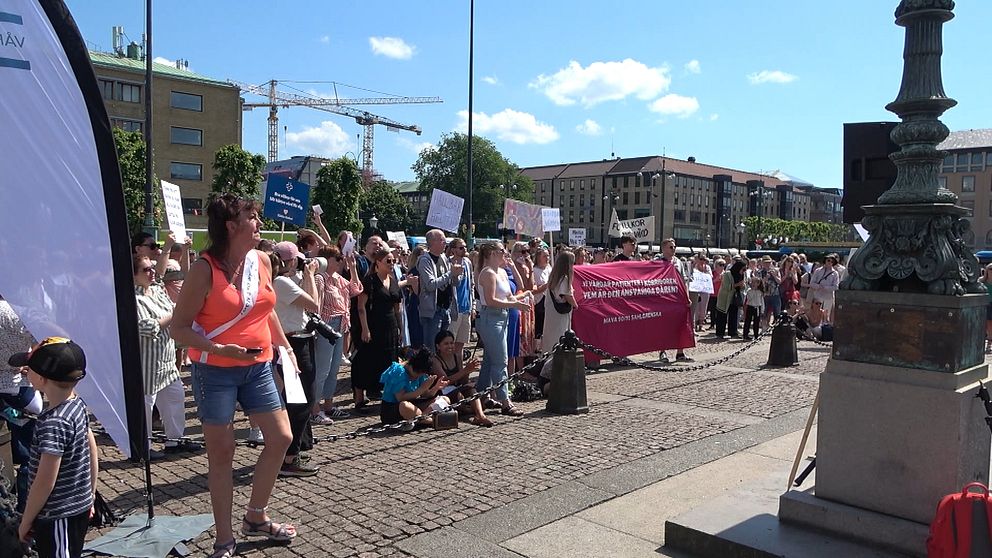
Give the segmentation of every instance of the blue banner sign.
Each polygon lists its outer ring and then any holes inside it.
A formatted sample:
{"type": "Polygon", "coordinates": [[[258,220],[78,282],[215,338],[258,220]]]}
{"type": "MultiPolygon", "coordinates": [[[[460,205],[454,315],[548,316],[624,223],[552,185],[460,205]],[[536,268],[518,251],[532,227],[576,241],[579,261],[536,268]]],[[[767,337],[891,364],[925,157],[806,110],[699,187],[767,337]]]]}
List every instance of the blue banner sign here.
{"type": "Polygon", "coordinates": [[[309,206],[310,186],[304,183],[292,180],[274,173],[270,173],[267,180],[263,211],[263,216],[282,222],[289,223],[299,226],[305,226],[309,206]]]}

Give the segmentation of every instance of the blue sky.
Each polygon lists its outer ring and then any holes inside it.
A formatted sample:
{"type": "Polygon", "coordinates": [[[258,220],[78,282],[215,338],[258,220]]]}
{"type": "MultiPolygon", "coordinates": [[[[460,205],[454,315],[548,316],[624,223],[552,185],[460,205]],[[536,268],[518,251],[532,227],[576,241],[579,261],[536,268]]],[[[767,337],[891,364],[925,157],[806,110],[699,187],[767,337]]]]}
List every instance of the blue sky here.
{"type": "MultiPolygon", "coordinates": [[[[903,29],[893,25],[894,0],[770,0],[763,2],[640,0],[609,2],[586,0],[477,0],[475,10],[475,132],[493,140],[504,155],[521,166],[644,155],[694,156],[701,162],[752,171],[780,170],[823,187],[842,186],[842,123],[893,119],[883,106],[895,98],[901,80],[903,29]]],[[[372,113],[423,127],[423,135],[375,129],[375,166],[388,180],[411,180],[418,151],[464,123],[468,99],[468,0],[381,1],[211,0],[196,2],[155,0],[154,57],[189,59],[190,69],[207,76],[258,84],[274,78],[286,82],[282,89],[327,93],[332,86],[301,81],[335,81],[389,94],[442,97],[444,104],[364,107],[372,113]]],[[[948,95],[960,103],[942,118],[952,130],[992,127],[987,98],[992,82],[985,37],[992,18],[992,1],[958,1],[955,18],[944,27],[944,84],[948,95]]],[[[280,158],[307,153],[330,157],[359,153],[361,128],[350,118],[302,107],[280,110],[280,158]]],[[[122,25],[130,39],[139,40],[144,26],[144,0],[66,0],[90,48],[110,51],[112,25],[122,25]]],[[[266,154],[266,110],[244,114],[244,147],[266,154]]],[[[365,91],[339,87],[339,96],[375,96],[365,91]]]]}

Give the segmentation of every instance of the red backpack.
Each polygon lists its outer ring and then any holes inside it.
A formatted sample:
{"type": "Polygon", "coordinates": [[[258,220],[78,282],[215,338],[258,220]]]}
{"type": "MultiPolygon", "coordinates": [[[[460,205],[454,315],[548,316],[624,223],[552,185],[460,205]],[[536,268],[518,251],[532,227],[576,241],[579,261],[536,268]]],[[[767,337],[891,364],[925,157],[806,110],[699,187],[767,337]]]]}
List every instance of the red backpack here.
{"type": "Polygon", "coordinates": [[[927,558],[971,558],[972,522],[973,509],[976,504],[985,506],[988,521],[990,537],[992,537],[992,500],[988,487],[976,481],[965,486],[961,492],[944,496],[938,505],[935,517],[930,526],[929,536],[927,540],[927,558]],[[980,488],[981,492],[968,492],[973,487],[980,488]]]}

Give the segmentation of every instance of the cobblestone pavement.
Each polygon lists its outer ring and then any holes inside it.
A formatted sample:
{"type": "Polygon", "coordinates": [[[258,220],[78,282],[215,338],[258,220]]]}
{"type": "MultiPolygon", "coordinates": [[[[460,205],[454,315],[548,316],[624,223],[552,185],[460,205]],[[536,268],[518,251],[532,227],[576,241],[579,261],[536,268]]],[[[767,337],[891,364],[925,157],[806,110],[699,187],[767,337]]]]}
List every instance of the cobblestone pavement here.
{"type": "MultiPolygon", "coordinates": [[[[544,411],[544,400],[518,404],[527,414],[519,419],[495,415],[496,428],[479,428],[463,422],[458,430],[438,431],[426,429],[404,434],[391,433],[318,444],[311,453],[321,472],[310,479],[279,479],[270,502],[270,516],[297,524],[300,535],[288,546],[241,542],[239,552],[245,556],[408,556],[394,546],[397,541],[471,517],[573,480],[810,405],[830,349],[808,343],[799,343],[800,365],[786,368],[766,368],[769,340],[764,341],[726,364],[697,371],[654,372],[606,365],[606,372],[590,374],[586,383],[595,406],[585,415],[554,415],[544,411]],[[695,408],[720,412],[688,412],[695,408]]],[[[210,513],[206,455],[174,457],[152,464],[157,514],[172,515],[210,513]]],[[[102,467],[99,490],[116,510],[142,512],[145,506],[143,468],[125,461],[106,436],[99,436],[102,467]]],[[[260,450],[238,446],[234,466],[235,488],[235,528],[247,502],[253,466],[260,450]]],[[[700,364],[740,349],[742,341],[717,339],[709,332],[702,332],[698,347],[687,352],[700,364]]],[[[378,424],[377,413],[338,421],[332,426],[314,427],[315,437],[378,424]]],[[[213,541],[211,531],[188,544],[195,554],[207,554],[213,541]]],[[[191,397],[187,402],[188,436],[201,436],[191,397]]],[[[240,413],[234,422],[238,438],[247,436],[248,421],[240,413]]],[[[657,364],[658,353],[634,356],[635,361],[657,364]]],[[[339,383],[339,394],[350,392],[346,369],[339,383]]],[[[350,410],[351,394],[340,396],[337,403],[350,410]]]]}

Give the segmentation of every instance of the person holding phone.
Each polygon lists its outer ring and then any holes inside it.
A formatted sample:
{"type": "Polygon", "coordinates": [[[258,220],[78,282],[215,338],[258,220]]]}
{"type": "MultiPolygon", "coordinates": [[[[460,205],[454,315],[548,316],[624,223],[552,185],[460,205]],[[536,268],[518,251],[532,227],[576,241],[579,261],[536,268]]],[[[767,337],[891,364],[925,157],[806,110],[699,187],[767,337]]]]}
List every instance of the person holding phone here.
{"type": "MultiPolygon", "coordinates": [[[[436,401],[441,401],[446,405],[451,403],[449,399],[438,394],[442,389],[448,386],[447,379],[430,374],[432,363],[431,353],[426,347],[422,347],[404,363],[394,362],[381,374],[380,381],[383,385],[383,395],[380,410],[380,419],[384,425],[394,424],[403,420],[412,420],[427,412],[431,405],[436,401]]],[[[403,431],[413,430],[413,424],[402,426],[403,431]]]]}
{"type": "Polygon", "coordinates": [[[271,284],[271,263],[267,255],[253,249],[260,241],[261,220],[257,201],[222,193],[207,207],[209,246],[191,266],[173,314],[171,328],[173,339],[189,348],[193,391],[207,446],[208,464],[208,482],[216,532],[213,558],[226,558],[234,555],[236,544],[231,523],[233,499],[234,413],[236,403],[257,422],[266,441],[253,470],[251,493],[241,527],[243,536],[260,536],[277,541],[290,541],[298,535],[292,524],[273,522],[265,510],[292,438],[289,421],[272,374],[273,345],[287,348],[292,359],[292,349],[275,312],[276,296],[271,284]],[[248,354],[248,348],[262,348],[258,354],[248,354]]]}

